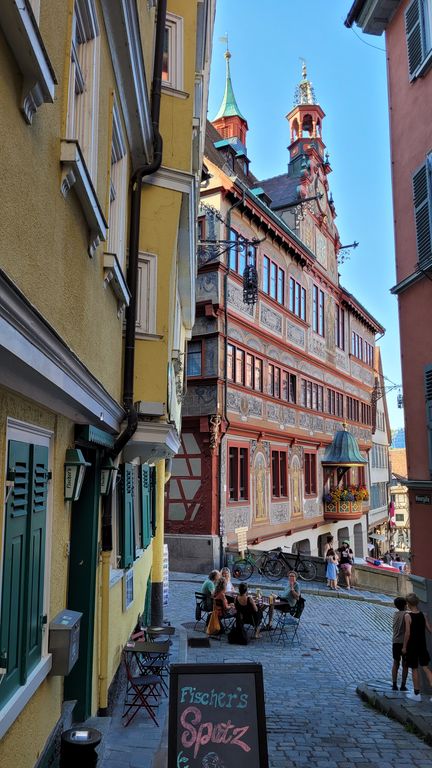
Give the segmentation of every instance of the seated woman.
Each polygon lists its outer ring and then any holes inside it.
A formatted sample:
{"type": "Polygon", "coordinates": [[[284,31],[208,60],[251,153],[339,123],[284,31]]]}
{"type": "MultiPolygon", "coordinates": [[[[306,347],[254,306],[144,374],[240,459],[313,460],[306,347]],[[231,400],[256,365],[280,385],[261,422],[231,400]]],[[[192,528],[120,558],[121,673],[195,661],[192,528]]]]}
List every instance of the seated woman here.
{"type": "Polygon", "coordinates": [[[232,615],[235,611],[233,603],[230,605],[226,597],[226,578],[220,577],[216,583],[215,588],[213,595],[213,600],[215,601],[218,615],[219,619],[220,618],[226,615],[232,615]]]}
{"type": "Polygon", "coordinates": [[[288,604],[290,611],[290,613],[294,613],[296,608],[297,602],[300,596],[300,589],[299,585],[297,581],[297,575],[293,570],[288,575],[288,585],[280,594],[280,601],[288,604]]]}
{"type": "Polygon", "coordinates": [[[249,624],[255,627],[255,638],[259,637],[260,632],[259,627],[262,620],[262,611],[257,606],[254,599],[248,595],[248,586],[244,583],[239,584],[239,593],[234,603],[238,619],[244,624],[249,624]]]}
{"type": "Polygon", "coordinates": [[[235,592],[235,590],[231,581],[231,573],[229,568],[227,567],[223,567],[220,572],[222,577],[226,579],[226,593],[231,593],[235,592]]]}

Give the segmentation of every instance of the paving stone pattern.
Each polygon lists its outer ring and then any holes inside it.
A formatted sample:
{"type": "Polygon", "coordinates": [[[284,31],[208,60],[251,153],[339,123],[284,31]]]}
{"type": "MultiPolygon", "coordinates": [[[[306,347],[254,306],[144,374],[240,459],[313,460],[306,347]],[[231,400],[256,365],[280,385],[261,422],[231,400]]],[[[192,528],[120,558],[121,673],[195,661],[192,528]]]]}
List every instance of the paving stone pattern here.
{"type": "MultiPolygon", "coordinates": [[[[320,594],[307,594],[305,590],[306,606],[300,623],[298,644],[284,646],[272,643],[264,632],[259,641],[251,641],[247,647],[231,646],[224,640],[212,640],[210,648],[188,649],[188,662],[253,661],[263,664],[270,768],[372,768],[432,768],[432,749],[414,734],[362,702],[355,691],[357,683],[381,680],[390,686],[392,608],[383,596],[382,604],[355,599],[336,599],[320,594]]],[[[167,742],[163,726],[166,713],[166,701],[158,712],[162,728],[158,729],[140,712],[128,728],[121,726],[121,701],[119,701],[107,736],[100,768],[150,768],[161,741],[167,742]]],[[[191,628],[194,609],[194,592],[197,588],[196,577],[173,574],[170,583],[170,602],[165,616],[176,628],[183,624],[191,628]]],[[[173,648],[172,661],[178,660],[179,639],[176,632],[173,648]]]]}

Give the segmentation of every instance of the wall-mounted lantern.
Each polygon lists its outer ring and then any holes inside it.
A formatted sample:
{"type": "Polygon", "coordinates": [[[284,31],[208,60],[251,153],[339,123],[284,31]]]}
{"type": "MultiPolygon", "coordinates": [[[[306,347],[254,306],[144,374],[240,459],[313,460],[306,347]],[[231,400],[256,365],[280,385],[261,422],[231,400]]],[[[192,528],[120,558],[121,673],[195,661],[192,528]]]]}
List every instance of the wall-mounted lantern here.
{"type": "Polygon", "coordinates": [[[118,470],[113,461],[110,457],[106,458],[102,467],[101,468],[101,478],[100,493],[103,497],[109,495],[113,487],[118,470]]]}
{"type": "Polygon", "coordinates": [[[86,462],[82,453],[79,449],[67,449],[65,461],[65,483],[64,498],[68,501],[77,501],[79,498],[84,478],[85,472],[87,467],[91,466],[90,462],[86,462]]]}

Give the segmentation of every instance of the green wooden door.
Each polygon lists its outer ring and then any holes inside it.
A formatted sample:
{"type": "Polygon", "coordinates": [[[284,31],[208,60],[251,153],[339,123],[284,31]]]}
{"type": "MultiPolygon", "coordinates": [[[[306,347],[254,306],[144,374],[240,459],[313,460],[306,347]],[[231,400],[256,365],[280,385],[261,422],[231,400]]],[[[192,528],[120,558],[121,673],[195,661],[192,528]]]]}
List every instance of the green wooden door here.
{"type": "Polygon", "coordinates": [[[79,658],[64,682],[64,700],[78,700],[73,714],[76,720],[85,721],[92,713],[93,655],[96,595],[96,579],[98,559],[98,524],[100,493],[100,455],[98,451],[88,448],[83,449],[84,458],[92,465],[87,468],[79,500],[72,505],[69,574],[68,598],[67,605],[70,609],[82,612],[80,631],[79,658]]]}

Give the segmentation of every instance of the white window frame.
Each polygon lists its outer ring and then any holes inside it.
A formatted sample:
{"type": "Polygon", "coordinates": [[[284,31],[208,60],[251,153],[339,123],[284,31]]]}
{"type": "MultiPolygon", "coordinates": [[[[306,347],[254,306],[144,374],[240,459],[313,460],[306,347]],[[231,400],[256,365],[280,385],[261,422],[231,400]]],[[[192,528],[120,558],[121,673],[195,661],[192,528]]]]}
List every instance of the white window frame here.
{"type": "Polygon", "coordinates": [[[97,146],[99,99],[100,55],[100,33],[95,4],[95,0],[75,0],[72,26],[71,57],[69,77],[67,119],[66,126],[66,138],[78,142],[90,176],[95,185],[97,174],[97,146]]]}
{"type": "Polygon", "coordinates": [[[175,14],[168,12],[166,16],[166,28],[168,31],[168,79],[162,81],[162,86],[171,89],[179,91],[183,91],[183,75],[184,43],[183,18],[175,14]]]}
{"type": "MultiPolygon", "coordinates": [[[[25,684],[19,688],[0,710],[0,740],[20,714],[49,673],[52,665],[52,656],[48,652],[48,631],[45,631],[42,641],[41,659],[29,675],[25,684]]],[[[14,440],[48,447],[48,461],[50,467],[52,460],[52,444],[53,432],[49,430],[11,418],[7,418],[6,446],[10,440],[14,440]]],[[[50,593],[50,580],[52,535],[52,513],[53,507],[52,484],[48,484],[47,497],[46,532],[44,575],[44,601],[43,610],[49,617],[50,593]]],[[[1,583],[3,571],[3,547],[0,551],[0,604],[1,602],[1,583]]],[[[7,469],[7,451],[4,461],[4,477],[6,477],[7,469]]],[[[4,534],[5,518],[4,520],[1,540],[4,542],[4,534]]],[[[48,627],[48,623],[44,626],[48,627]]]]}
{"type": "Polygon", "coordinates": [[[40,0],[28,0],[30,6],[32,10],[34,18],[38,26],[39,26],[40,16],[40,0]]]}
{"type": "Polygon", "coordinates": [[[144,252],[139,252],[138,259],[138,280],[137,303],[136,330],[136,337],[141,338],[156,337],[157,289],[157,255],[152,253],[144,252]]]}
{"type": "Polygon", "coordinates": [[[126,252],[126,228],[127,194],[128,190],[127,179],[128,164],[127,149],[121,122],[120,114],[116,100],[113,101],[113,122],[111,156],[110,197],[109,216],[108,249],[109,253],[115,254],[122,270],[124,271],[126,252]]]}

